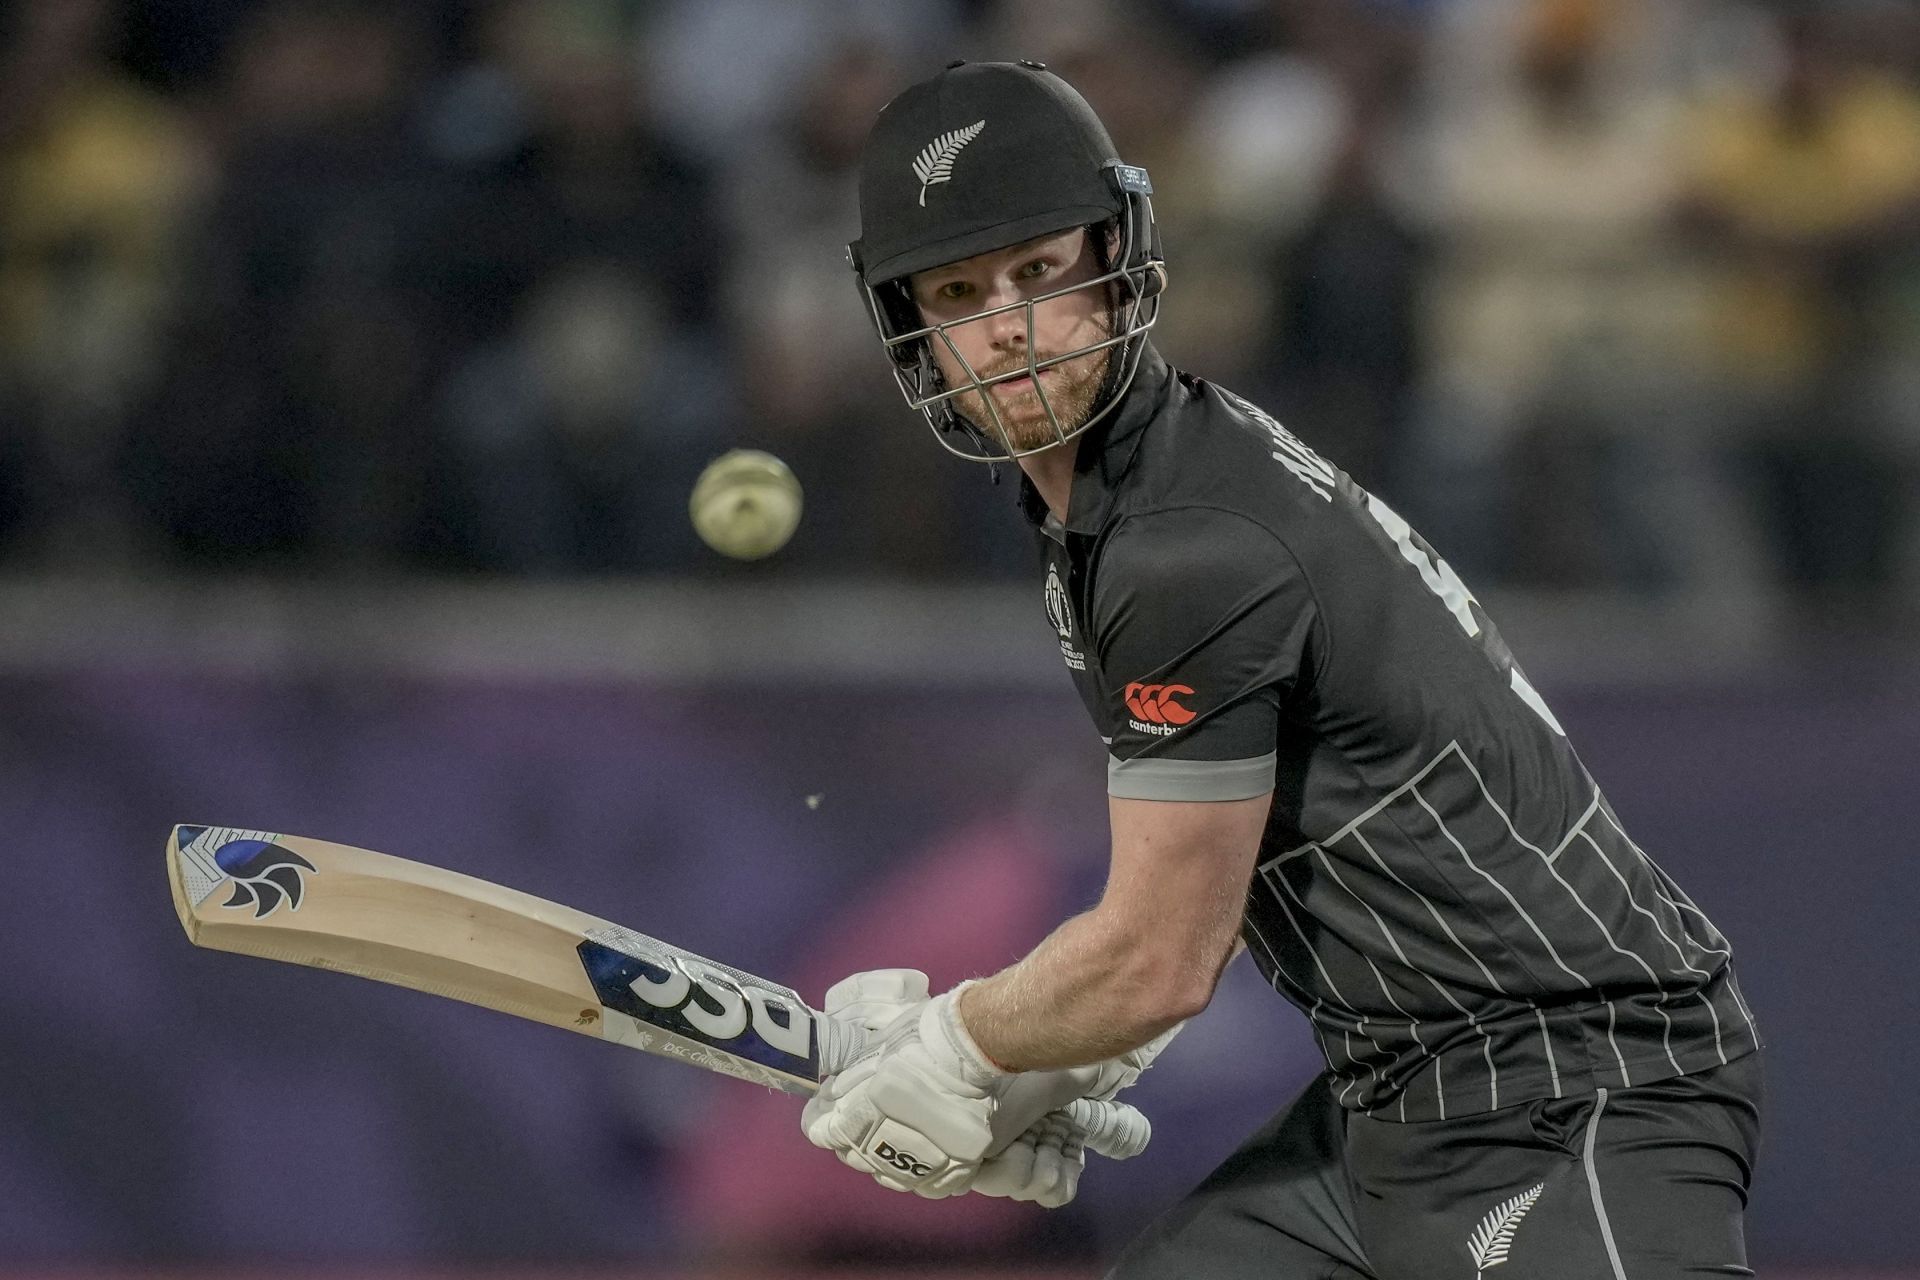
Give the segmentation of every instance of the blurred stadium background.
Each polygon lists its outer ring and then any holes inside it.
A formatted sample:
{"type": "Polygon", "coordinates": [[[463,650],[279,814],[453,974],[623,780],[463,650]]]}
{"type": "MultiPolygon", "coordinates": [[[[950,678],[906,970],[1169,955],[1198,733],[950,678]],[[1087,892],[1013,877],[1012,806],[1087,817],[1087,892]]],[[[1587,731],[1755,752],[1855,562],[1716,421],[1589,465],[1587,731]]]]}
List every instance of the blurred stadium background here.
{"type": "Polygon", "coordinates": [[[169,912],[159,851],[173,821],[254,825],[402,852],[574,903],[819,994],[852,968],[915,962],[943,983],[1005,963],[1099,890],[1104,760],[1056,663],[1008,487],[945,455],[897,400],[843,264],[859,139],[890,93],[954,56],[1042,58],[1081,87],[1155,183],[1174,278],[1158,337],[1170,359],[1254,397],[1415,521],[1488,603],[1634,831],[1728,931],[1768,1038],[1771,1106],[1749,1237],[1764,1275],[1920,1274],[1913,1006],[1920,736],[1920,8],[1908,0],[1047,0],[0,0],[0,825],[16,834],[0,908],[0,1275],[901,1274],[1087,1276],[1313,1073],[1305,1025],[1243,968],[1138,1091],[1158,1130],[1147,1158],[1093,1169],[1066,1211],[891,1197],[803,1144],[790,1101],[446,1002],[189,949],[169,912]],[[721,561],[692,540],[684,500],[705,461],[743,444],[786,457],[809,490],[808,518],[787,552],[753,566],[721,561]]]}

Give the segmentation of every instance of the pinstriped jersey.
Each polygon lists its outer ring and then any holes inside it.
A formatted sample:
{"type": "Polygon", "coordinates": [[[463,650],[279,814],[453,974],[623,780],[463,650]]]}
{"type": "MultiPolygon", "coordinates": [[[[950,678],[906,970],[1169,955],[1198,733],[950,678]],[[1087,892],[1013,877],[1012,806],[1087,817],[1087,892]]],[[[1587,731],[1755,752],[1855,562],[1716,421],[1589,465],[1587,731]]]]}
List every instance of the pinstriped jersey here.
{"type": "Polygon", "coordinates": [[[1734,978],[1727,939],[1630,836],[1471,591],[1403,519],[1251,403],[1167,366],[1149,350],[1127,399],[1106,428],[1083,439],[1064,525],[1022,484],[1023,509],[1042,534],[1046,614],[1076,686],[1109,749],[1109,791],[1134,798],[1207,801],[1273,796],[1241,933],[1264,977],[1311,1019],[1343,1106],[1389,1119],[1433,1120],[1705,1070],[1757,1049],[1760,1036],[1734,978]]]}

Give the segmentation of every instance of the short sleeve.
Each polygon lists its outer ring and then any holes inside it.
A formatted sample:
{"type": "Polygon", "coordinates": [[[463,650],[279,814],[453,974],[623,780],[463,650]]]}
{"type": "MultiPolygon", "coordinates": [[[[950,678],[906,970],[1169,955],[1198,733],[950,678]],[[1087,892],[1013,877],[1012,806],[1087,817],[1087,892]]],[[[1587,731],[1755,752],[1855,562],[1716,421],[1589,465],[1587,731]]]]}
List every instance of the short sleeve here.
{"type": "Polygon", "coordinates": [[[1243,515],[1215,508],[1189,507],[1131,516],[1112,533],[1097,566],[1093,633],[1113,719],[1108,792],[1127,798],[1218,801],[1257,797],[1272,789],[1282,710],[1309,682],[1318,615],[1309,586],[1293,555],[1273,533],[1243,515]]]}

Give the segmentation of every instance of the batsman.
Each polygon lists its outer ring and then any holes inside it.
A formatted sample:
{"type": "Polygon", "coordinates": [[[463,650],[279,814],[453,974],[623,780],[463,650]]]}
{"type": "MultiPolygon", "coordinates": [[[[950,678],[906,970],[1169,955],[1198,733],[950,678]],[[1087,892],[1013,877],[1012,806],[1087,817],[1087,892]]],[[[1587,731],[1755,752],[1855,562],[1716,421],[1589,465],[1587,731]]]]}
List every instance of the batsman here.
{"type": "Polygon", "coordinates": [[[1209,1001],[1224,967],[1241,949],[1312,1024],[1327,1070],[1128,1249],[1111,1274],[1129,1280],[1475,1277],[1502,1265],[1502,1280],[1629,1280],[1750,1275],[1742,1233],[1761,1108],[1760,1038],[1719,929],[1632,839],[1473,594],[1409,524],[1253,403],[1166,364],[1148,340],[1168,284],[1146,171],[1121,161],[1104,126],[1077,92],[1039,63],[957,63],[898,95],[877,118],[862,157],[859,237],[848,253],[899,388],[946,448],[967,459],[1019,468],[1019,506],[1039,545],[1046,623],[1107,752],[1112,858],[1102,898],[1007,969],[934,996],[911,969],[855,974],[829,993],[829,1011],[868,1026],[881,1048],[829,1081],[804,1112],[807,1137],[892,1188],[937,1197],[971,1190],[1064,1204],[1082,1173],[1081,1138],[1057,1111],[990,1158],[994,1116],[1022,1073],[1077,1069],[1089,1095],[1111,1099],[1209,1001]]]}

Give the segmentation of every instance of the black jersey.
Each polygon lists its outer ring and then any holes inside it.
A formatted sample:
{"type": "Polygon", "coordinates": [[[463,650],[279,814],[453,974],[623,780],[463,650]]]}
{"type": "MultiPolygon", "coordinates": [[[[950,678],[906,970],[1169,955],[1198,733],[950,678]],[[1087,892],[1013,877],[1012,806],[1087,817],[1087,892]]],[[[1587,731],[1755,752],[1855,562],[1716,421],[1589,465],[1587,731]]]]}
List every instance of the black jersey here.
{"type": "Polygon", "coordinates": [[[1168,366],[1149,350],[1125,405],[1082,442],[1064,527],[1022,482],[1023,509],[1044,536],[1046,611],[1076,685],[1109,749],[1109,789],[1115,796],[1178,801],[1273,797],[1242,933],[1264,976],[1312,1019],[1344,1106],[1395,1120],[1436,1119],[1698,1072],[1755,1050],[1759,1034],[1733,979],[1729,943],[1678,886],[1634,844],[1471,592],[1407,523],[1250,402],[1168,366]]]}

